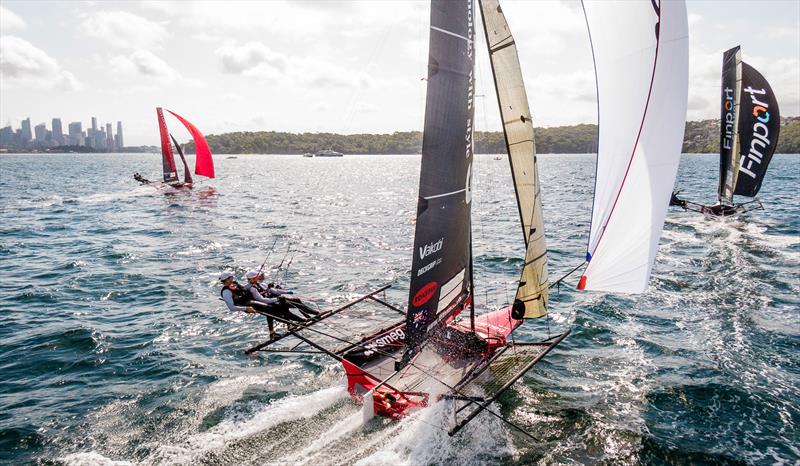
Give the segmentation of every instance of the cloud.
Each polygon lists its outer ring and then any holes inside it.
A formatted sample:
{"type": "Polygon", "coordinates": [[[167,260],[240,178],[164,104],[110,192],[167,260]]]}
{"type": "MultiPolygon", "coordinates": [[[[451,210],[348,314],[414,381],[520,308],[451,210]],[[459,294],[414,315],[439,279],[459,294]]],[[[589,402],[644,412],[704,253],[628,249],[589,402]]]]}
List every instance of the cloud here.
{"type": "Polygon", "coordinates": [[[258,42],[250,42],[242,45],[228,44],[217,49],[215,53],[221,60],[222,67],[224,72],[234,74],[240,74],[251,77],[273,79],[282,75],[287,66],[287,59],[284,55],[274,52],[265,45],[258,42]]]}
{"type": "Polygon", "coordinates": [[[1,36],[0,41],[0,74],[3,84],[12,87],[19,85],[29,87],[65,90],[77,90],[82,87],[72,73],[61,69],[56,60],[51,57],[45,52],[23,39],[13,36],[1,36]]]}
{"type": "Polygon", "coordinates": [[[110,45],[121,48],[148,48],[157,46],[169,35],[162,25],[137,15],[128,12],[120,11],[108,12],[102,11],[90,14],[83,19],[80,27],[86,35],[99,39],[110,45]]]}
{"type": "Polygon", "coordinates": [[[288,84],[306,85],[315,88],[350,88],[354,87],[369,88],[374,85],[374,79],[365,73],[356,72],[323,59],[302,58],[298,57],[290,58],[282,54],[275,52],[261,42],[250,42],[243,44],[228,43],[217,49],[215,53],[219,58],[223,72],[255,79],[275,82],[283,80],[288,84]]]}
{"type": "Polygon", "coordinates": [[[111,68],[115,73],[127,75],[133,73],[160,81],[167,82],[175,81],[181,79],[180,73],[154,54],[146,50],[137,50],[129,55],[122,55],[112,58],[110,62],[111,68]]]}
{"type": "Polygon", "coordinates": [[[7,32],[15,30],[21,30],[26,28],[26,24],[20,17],[10,10],[1,5],[0,6],[0,31],[7,32]]]}

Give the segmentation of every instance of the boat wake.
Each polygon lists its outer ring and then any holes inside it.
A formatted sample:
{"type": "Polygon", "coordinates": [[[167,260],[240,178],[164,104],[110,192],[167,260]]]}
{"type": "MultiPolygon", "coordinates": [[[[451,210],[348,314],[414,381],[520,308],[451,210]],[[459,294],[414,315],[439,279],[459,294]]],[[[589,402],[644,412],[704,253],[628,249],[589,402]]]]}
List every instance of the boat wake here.
{"type": "Polygon", "coordinates": [[[149,186],[139,186],[131,190],[91,194],[83,196],[70,196],[52,195],[27,199],[19,199],[14,202],[8,204],[6,208],[22,211],[29,210],[44,209],[59,206],[75,204],[99,204],[112,202],[129,199],[134,199],[145,196],[150,196],[161,191],[149,186]]]}
{"type": "MultiPolygon", "coordinates": [[[[246,376],[215,383],[202,399],[195,403],[196,412],[173,419],[183,424],[153,436],[149,428],[134,427],[137,401],[116,402],[96,414],[98,419],[109,419],[94,425],[93,429],[115,438],[106,438],[95,450],[62,454],[58,461],[68,466],[105,465],[111,466],[177,464],[269,464],[346,465],[482,464],[514,455],[511,438],[501,421],[484,413],[454,438],[447,436],[448,424],[452,416],[452,404],[443,401],[396,422],[378,417],[364,424],[360,408],[350,398],[343,386],[325,388],[303,395],[291,395],[271,401],[246,401],[249,393],[273,383],[265,378],[246,376]]],[[[172,421],[164,418],[163,423],[169,426],[172,421]]]]}

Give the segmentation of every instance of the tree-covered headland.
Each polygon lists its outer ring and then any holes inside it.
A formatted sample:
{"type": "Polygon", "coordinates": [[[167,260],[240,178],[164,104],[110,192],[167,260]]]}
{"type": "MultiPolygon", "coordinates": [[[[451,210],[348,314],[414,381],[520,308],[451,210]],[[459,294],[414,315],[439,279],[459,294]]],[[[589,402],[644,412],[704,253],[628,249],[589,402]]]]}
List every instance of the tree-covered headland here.
{"type": "MultiPolygon", "coordinates": [[[[268,131],[254,132],[237,132],[206,136],[213,153],[220,154],[301,154],[329,148],[347,154],[419,154],[422,146],[422,133],[418,131],[398,132],[387,134],[354,134],[346,135],[330,133],[292,133],[268,131]]],[[[538,153],[594,153],[597,142],[597,127],[591,123],[578,125],[540,128],[535,129],[536,149],[538,153]]],[[[704,120],[687,123],[685,131],[683,153],[718,153],[719,139],[719,120],[704,120]]],[[[800,117],[786,117],[782,119],[782,124],[777,153],[800,153],[800,117]]],[[[505,145],[502,132],[475,132],[475,153],[505,153],[505,145]]],[[[194,142],[188,142],[187,151],[194,152],[194,142]]]]}

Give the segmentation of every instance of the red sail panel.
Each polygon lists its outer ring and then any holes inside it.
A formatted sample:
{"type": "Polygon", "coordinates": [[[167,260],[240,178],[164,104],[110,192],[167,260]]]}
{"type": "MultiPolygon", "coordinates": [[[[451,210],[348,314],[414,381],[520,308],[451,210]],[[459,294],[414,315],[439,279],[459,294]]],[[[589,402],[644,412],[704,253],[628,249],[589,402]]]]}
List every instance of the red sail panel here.
{"type": "Polygon", "coordinates": [[[211,152],[207,142],[203,134],[190,122],[174,112],[167,110],[181,122],[191,134],[195,143],[196,158],[195,167],[195,174],[211,178],[215,178],[214,166],[211,152]]]}
{"type": "Polygon", "coordinates": [[[171,182],[178,181],[178,179],[174,156],[167,128],[161,107],[157,107],[157,113],[160,135],[162,153],[163,175],[164,182],[171,182]]]}

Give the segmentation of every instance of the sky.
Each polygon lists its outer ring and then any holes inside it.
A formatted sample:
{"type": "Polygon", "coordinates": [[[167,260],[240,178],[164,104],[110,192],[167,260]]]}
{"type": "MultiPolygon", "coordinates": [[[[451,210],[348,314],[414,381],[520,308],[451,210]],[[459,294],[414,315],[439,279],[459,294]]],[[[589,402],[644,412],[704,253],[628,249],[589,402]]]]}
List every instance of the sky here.
{"type": "MultiPolygon", "coordinates": [[[[59,117],[63,123],[82,120],[85,129],[94,115],[100,123],[123,121],[126,145],[158,144],[158,130],[154,108],[160,105],[183,115],[207,134],[241,131],[368,133],[421,130],[424,114],[429,16],[429,2],[400,0],[215,2],[209,1],[0,1],[0,126],[13,125],[30,116],[33,125],[59,117]]],[[[800,116],[800,2],[793,0],[687,0],[690,34],[690,86],[687,119],[717,118],[722,51],[740,44],[744,58],[770,81],[784,116],[800,116]]],[[[596,122],[596,100],[590,46],[579,0],[508,0],[501,3],[516,41],[536,127],[596,122]]],[[[500,130],[500,121],[481,30],[477,30],[476,130],[500,130]]],[[[167,122],[179,138],[190,139],[175,120],[167,122]]]]}

